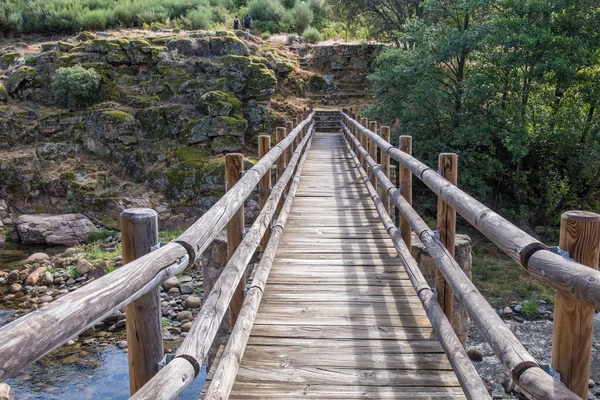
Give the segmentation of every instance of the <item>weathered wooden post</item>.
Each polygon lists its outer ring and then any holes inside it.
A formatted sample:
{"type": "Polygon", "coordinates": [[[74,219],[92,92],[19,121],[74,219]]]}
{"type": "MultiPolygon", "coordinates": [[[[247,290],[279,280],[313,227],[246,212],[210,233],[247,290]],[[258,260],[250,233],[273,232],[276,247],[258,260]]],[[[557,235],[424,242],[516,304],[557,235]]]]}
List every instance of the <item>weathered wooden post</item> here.
{"type": "MultiPolygon", "coordinates": [[[[399,169],[400,179],[400,186],[401,194],[410,205],[412,205],[412,173],[407,167],[400,165],[399,169]]],[[[409,221],[407,220],[400,213],[400,227],[402,236],[405,243],[409,250],[411,250],[411,227],[409,221]]],[[[412,156],[412,136],[402,135],[400,138],[400,150],[412,156]]]]}
{"type": "MultiPolygon", "coordinates": [[[[374,161],[378,164],[378,160],[377,151],[378,147],[376,145],[374,140],[368,139],[369,154],[374,161]]],[[[369,171],[369,178],[376,192],[378,189],[378,185],[377,180],[375,177],[374,171],[371,168],[369,171]]],[[[369,130],[378,135],[377,128],[377,121],[369,121],[369,130]]]]}
{"type": "MultiPolygon", "coordinates": [[[[360,142],[360,138],[357,134],[357,130],[354,124],[350,124],[350,122],[348,126],[350,131],[360,142]]],[[[356,145],[354,144],[353,146],[355,154],[357,154],[359,161],[363,161],[362,160],[360,156],[356,145]]],[[[356,121],[357,119],[357,114],[355,113],[353,113],[351,117],[352,119],[356,121]]]]}
{"type": "MultiPolygon", "coordinates": [[[[438,198],[437,229],[439,233],[441,242],[446,248],[450,254],[454,257],[455,251],[456,218],[456,211],[439,197],[438,198]]],[[[444,278],[442,273],[438,269],[436,272],[436,288],[438,292],[438,300],[447,318],[451,322],[457,333],[459,332],[456,328],[453,316],[453,296],[451,288],[444,278]]],[[[439,157],[439,174],[455,186],[457,181],[458,156],[452,153],[442,153],[439,157]]]]}
{"type": "MultiPolygon", "coordinates": [[[[284,172],[285,166],[287,162],[286,158],[288,153],[284,150],[277,159],[276,164],[276,182],[279,181],[284,172]]],[[[285,136],[286,129],[283,127],[278,127],[276,131],[276,142],[279,143],[284,140],[285,136]]],[[[279,201],[276,211],[279,215],[283,205],[283,201],[279,201]]]]}
{"type": "MultiPolygon", "coordinates": [[[[236,213],[227,224],[228,259],[230,259],[243,239],[244,225],[244,205],[242,204],[236,213]]],[[[231,153],[226,155],[226,169],[225,173],[226,187],[226,191],[231,190],[236,183],[241,179],[244,166],[244,159],[243,154],[237,153],[231,153]]],[[[234,293],[229,306],[229,321],[232,327],[235,323],[244,301],[244,294],[246,282],[246,274],[244,273],[234,293]]]]}
{"type": "MultiPolygon", "coordinates": [[[[386,176],[391,180],[390,158],[387,152],[381,151],[381,166],[382,170],[386,176]]],[[[389,196],[386,190],[382,192],[382,198],[386,212],[390,215],[390,203],[389,196]]],[[[382,126],[381,129],[381,135],[384,140],[389,143],[390,141],[390,126],[382,126]]],[[[395,186],[395,181],[392,181],[394,184],[395,186]]]]}
{"type": "MultiPolygon", "coordinates": [[[[368,145],[366,136],[362,134],[359,129],[359,141],[362,147],[367,151],[368,151],[368,145]]],[[[360,124],[361,126],[366,128],[369,121],[365,118],[360,118],[360,124]]],[[[366,172],[368,170],[368,166],[366,161],[365,159],[361,157],[360,161],[361,160],[363,168],[366,172]]]]}
{"type": "MultiPolygon", "coordinates": [[[[158,372],[158,363],[163,359],[163,343],[162,334],[160,292],[157,286],[125,307],[126,319],[126,331],[128,347],[128,359],[130,387],[130,395],[134,394],[158,372]]],[[[158,232],[158,215],[153,209],[139,208],[123,210],[120,215],[122,246],[122,262],[126,264],[151,252],[151,248],[159,243],[158,232]]]]}
{"type": "MultiPolygon", "coordinates": [[[[294,144],[294,150],[296,149],[299,143],[300,137],[300,135],[297,135],[293,142],[294,144]]],[[[295,116],[292,120],[292,128],[296,128],[298,125],[298,118],[296,117],[295,116]]]]}
{"type": "MultiPolygon", "coordinates": [[[[293,154],[295,150],[295,143],[293,142],[287,149],[286,162],[286,166],[290,161],[293,154]]],[[[293,121],[286,121],[285,127],[286,131],[286,137],[292,132],[295,126],[293,121]]]]}
{"type": "MultiPolygon", "coordinates": [[[[269,197],[272,185],[272,179],[271,170],[270,168],[261,179],[259,183],[259,201],[261,210],[263,209],[269,197]]],[[[269,152],[270,148],[271,139],[269,135],[260,135],[258,138],[258,153],[259,159],[265,156],[269,152]]],[[[265,250],[267,245],[270,238],[270,231],[271,230],[267,229],[261,241],[261,250],[265,250]]]]}
{"type": "MultiPolygon", "coordinates": [[[[397,221],[397,214],[399,214],[396,210],[395,204],[390,200],[389,210],[389,214],[392,221],[399,226],[399,221],[397,221]]],[[[390,179],[395,186],[398,187],[398,174],[396,165],[390,165],[390,179]]],[[[400,232],[404,235],[402,231],[400,232]]],[[[403,235],[403,239],[404,241],[404,237],[403,235]]],[[[410,248],[409,246],[409,250],[410,252],[410,248]]]]}
{"type": "MultiPolygon", "coordinates": [[[[572,391],[583,399],[587,399],[589,377],[590,373],[593,328],[594,324],[594,309],[557,290],[555,300],[554,323],[552,354],[552,367],[560,373],[561,381],[572,391]]],[[[572,259],[597,270],[600,250],[600,215],[584,211],[569,211],[562,214],[559,247],[568,252],[572,259]]]]}

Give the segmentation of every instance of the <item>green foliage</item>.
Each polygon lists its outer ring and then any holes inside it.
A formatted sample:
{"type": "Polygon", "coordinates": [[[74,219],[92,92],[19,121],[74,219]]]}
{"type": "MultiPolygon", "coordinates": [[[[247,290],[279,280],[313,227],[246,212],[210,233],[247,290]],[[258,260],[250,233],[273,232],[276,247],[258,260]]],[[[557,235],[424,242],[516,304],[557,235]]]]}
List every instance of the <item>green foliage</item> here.
{"type": "Polygon", "coordinates": [[[248,3],[248,12],[252,17],[254,22],[256,23],[260,21],[268,21],[277,23],[281,21],[285,12],[283,5],[277,1],[267,0],[250,0],[248,3]]]}
{"type": "Polygon", "coordinates": [[[292,9],[294,8],[296,4],[296,0],[281,0],[281,2],[284,7],[288,9],[292,9]]]}
{"type": "Polygon", "coordinates": [[[98,99],[100,87],[100,76],[93,68],[85,69],[80,64],[73,67],[59,68],[56,72],[52,85],[53,93],[56,100],[66,106],[75,106],[80,107],[91,104],[98,99]]]}
{"type": "Polygon", "coordinates": [[[600,122],[597,111],[600,88],[600,64],[598,60],[600,11],[591,0],[551,0],[547,2],[503,0],[492,3],[465,1],[426,2],[425,7],[417,18],[407,20],[392,32],[398,45],[382,52],[377,61],[376,71],[371,77],[373,93],[377,103],[369,109],[369,116],[390,122],[399,117],[401,127],[393,133],[413,135],[415,156],[430,165],[436,165],[439,152],[457,152],[460,160],[459,185],[519,225],[549,225],[557,223],[559,214],[567,208],[591,208],[600,198],[600,122]]]}
{"type": "Polygon", "coordinates": [[[86,243],[91,243],[99,241],[105,241],[108,237],[116,235],[118,233],[111,231],[107,229],[102,229],[96,232],[89,232],[86,238],[86,243]]]}
{"type": "Polygon", "coordinates": [[[314,14],[308,2],[303,1],[296,4],[293,10],[293,26],[296,32],[301,33],[303,32],[310,26],[314,19],[314,14]]]}
{"type": "Polygon", "coordinates": [[[189,23],[189,27],[192,29],[201,30],[206,30],[211,27],[213,15],[211,10],[207,7],[200,7],[195,9],[188,12],[186,19],[189,23]]]}
{"type": "Polygon", "coordinates": [[[287,37],[286,43],[288,44],[292,44],[297,40],[298,36],[295,34],[289,34],[287,37]]]}
{"type": "Polygon", "coordinates": [[[266,40],[270,38],[271,37],[271,33],[267,31],[266,31],[261,34],[261,38],[262,40],[266,40]]]}
{"type": "Polygon", "coordinates": [[[203,29],[210,26],[210,22],[222,23],[228,21],[227,10],[233,10],[238,6],[231,0],[45,0],[6,0],[0,3],[0,32],[77,32],[81,30],[99,30],[118,27],[141,27],[145,24],[150,28],[154,27],[179,24],[197,29],[203,29]]]}
{"type": "Polygon", "coordinates": [[[323,40],[322,36],[318,30],[319,29],[317,29],[313,27],[308,27],[303,31],[302,36],[307,42],[312,43],[316,43],[323,40]]]}
{"type": "Polygon", "coordinates": [[[534,319],[539,318],[540,314],[538,310],[538,305],[537,301],[533,300],[529,300],[531,301],[524,301],[522,305],[522,309],[521,313],[526,317],[530,319],[534,319]]]}

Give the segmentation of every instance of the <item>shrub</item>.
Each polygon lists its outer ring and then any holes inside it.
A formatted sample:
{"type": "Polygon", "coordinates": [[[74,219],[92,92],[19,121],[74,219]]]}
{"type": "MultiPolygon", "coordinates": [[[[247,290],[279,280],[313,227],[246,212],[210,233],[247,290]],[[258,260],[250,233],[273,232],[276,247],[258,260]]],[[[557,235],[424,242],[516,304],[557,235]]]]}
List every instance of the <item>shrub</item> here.
{"type": "Polygon", "coordinates": [[[262,40],[266,40],[270,38],[271,37],[271,33],[267,31],[266,31],[261,34],[261,38],[262,40]]]}
{"type": "Polygon", "coordinates": [[[521,311],[524,316],[530,319],[534,319],[539,317],[538,305],[537,301],[532,300],[530,301],[524,301],[522,305],[522,311],[521,311]]]}
{"type": "Polygon", "coordinates": [[[188,12],[187,17],[188,24],[185,24],[190,28],[196,30],[205,30],[210,29],[212,21],[212,14],[211,10],[207,8],[201,7],[188,12]]]}
{"type": "Polygon", "coordinates": [[[295,34],[289,34],[287,37],[287,44],[293,44],[297,39],[297,35],[295,34]]]}
{"type": "Polygon", "coordinates": [[[314,18],[314,14],[308,2],[303,1],[296,4],[293,11],[294,15],[293,23],[296,32],[301,33],[305,31],[312,23],[314,18]]]}
{"type": "Polygon", "coordinates": [[[268,21],[279,22],[282,20],[285,10],[282,4],[277,1],[267,0],[250,0],[248,4],[248,12],[254,20],[259,21],[268,21]]]}
{"type": "Polygon", "coordinates": [[[92,68],[86,69],[79,65],[73,67],[59,68],[56,72],[52,86],[53,93],[56,100],[67,106],[71,106],[80,107],[88,105],[94,102],[98,98],[100,87],[100,75],[92,68]]]}
{"type": "Polygon", "coordinates": [[[296,0],[281,0],[282,5],[286,8],[289,9],[290,9],[294,8],[296,4],[296,0]]]}
{"type": "Polygon", "coordinates": [[[323,39],[320,33],[316,28],[312,27],[308,27],[303,31],[302,36],[307,42],[312,43],[316,43],[323,40],[323,39]]]}

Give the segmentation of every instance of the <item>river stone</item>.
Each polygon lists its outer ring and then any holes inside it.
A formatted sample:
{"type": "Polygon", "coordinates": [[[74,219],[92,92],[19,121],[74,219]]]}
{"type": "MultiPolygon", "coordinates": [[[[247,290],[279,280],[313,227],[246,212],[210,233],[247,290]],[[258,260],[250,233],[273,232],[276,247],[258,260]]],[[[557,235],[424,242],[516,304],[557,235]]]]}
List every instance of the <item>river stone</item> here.
{"type": "Polygon", "coordinates": [[[41,275],[40,280],[41,283],[49,285],[54,283],[54,279],[53,275],[49,272],[46,271],[41,275]]]}
{"type": "Polygon", "coordinates": [[[49,259],[49,256],[45,253],[40,253],[42,252],[38,253],[35,253],[28,257],[25,261],[27,263],[40,263],[45,261],[49,259]]]}
{"type": "Polygon", "coordinates": [[[20,215],[16,222],[18,235],[23,243],[28,244],[70,245],[78,244],[86,240],[88,234],[92,232],[97,232],[97,229],[91,221],[81,214],[73,214],[55,215],[39,214],[33,215],[20,215]]]}
{"type": "Polygon", "coordinates": [[[170,289],[179,287],[180,285],[180,283],[177,277],[175,276],[172,277],[164,281],[162,285],[165,291],[170,291],[170,289]]]}
{"type": "Polygon", "coordinates": [[[40,297],[40,302],[45,303],[51,302],[53,299],[53,297],[48,295],[43,295],[45,296],[40,297]]]}
{"type": "Polygon", "coordinates": [[[83,276],[89,272],[93,269],[93,265],[91,263],[84,259],[80,259],[77,264],[77,272],[79,276],[83,276]]]}
{"type": "Polygon", "coordinates": [[[5,383],[0,383],[0,400],[10,400],[10,394],[11,390],[9,385],[5,383]]]}
{"type": "Polygon", "coordinates": [[[21,284],[17,283],[13,283],[13,284],[9,286],[8,291],[9,294],[20,292],[22,289],[23,288],[21,284]]]}
{"type": "Polygon", "coordinates": [[[193,293],[193,286],[189,284],[183,284],[182,286],[181,284],[180,290],[182,294],[189,294],[193,293]]]}
{"type": "Polygon", "coordinates": [[[480,362],[483,360],[483,356],[481,352],[477,349],[469,349],[467,352],[467,354],[472,361],[476,362],[480,362]]]}
{"type": "Polygon", "coordinates": [[[192,327],[193,323],[191,322],[186,322],[182,324],[180,328],[182,332],[189,332],[189,331],[192,327]]]}
{"type": "Polygon", "coordinates": [[[38,282],[41,275],[42,274],[46,271],[46,267],[39,267],[30,274],[29,275],[25,280],[25,285],[36,286],[38,282]]]}
{"type": "Polygon", "coordinates": [[[176,319],[179,321],[190,320],[193,318],[192,313],[189,311],[182,311],[178,313],[177,314],[176,319]]]}
{"type": "Polygon", "coordinates": [[[8,281],[11,282],[15,282],[20,280],[19,277],[19,271],[17,270],[12,270],[8,275],[8,281]]]}
{"type": "Polygon", "coordinates": [[[189,296],[185,301],[184,307],[187,309],[199,308],[201,304],[201,300],[199,297],[193,296],[189,296]]]}
{"type": "Polygon", "coordinates": [[[78,253],[78,249],[76,248],[71,247],[66,249],[63,254],[70,256],[74,255],[78,253]]]}

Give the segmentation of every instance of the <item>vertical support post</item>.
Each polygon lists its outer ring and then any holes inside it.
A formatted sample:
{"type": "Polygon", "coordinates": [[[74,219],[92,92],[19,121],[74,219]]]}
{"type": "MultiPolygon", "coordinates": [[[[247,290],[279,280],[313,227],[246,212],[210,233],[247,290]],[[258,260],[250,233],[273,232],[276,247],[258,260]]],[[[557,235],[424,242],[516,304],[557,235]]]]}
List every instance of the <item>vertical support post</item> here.
{"type": "MultiPolygon", "coordinates": [[[[267,202],[271,190],[272,184],[272,179],[271,170],[270,168],[261,179],[259,183],[259,200],[261,211],[267,202]]],[[[258,138],[258,154],[260,160],[262,158],[269,152],[270,148],[271,139],[269,135],[260,135],[258,138]]],[[[270,231],[271,230],[267,229],[261,241],[261,250],[265,250],[267,246],[268,242],[270,238],[270,231]]]]}
{"type": "MultiPolygon", "coordinates": [[[[390,158],[387,152],[381,151],[381,167],[385,175],[389,179],[391,179],[390,170],[390,158]]],[[[382,191],[382,198],[386,212],[390,215],[390,203],[389,196],[387,191],[382,191]]],[[[390,141],[390,126],[382,126],[381,129],[381,135],[382,139],[389,143],[390,141]]],[[[393,180],[394,186],[397,185],[393,180]]]]}
{"type": "MultiPolygon", "coordinates": [[[[299,144],[301,135],[299,135],[301,134],[297,135],[294,141],[294,150],[296,149],[299,144]]],[[[292,119],[292,123],[294,129],[295,128],[297,127],[299,122],[297,117],[296,117],[292,119]]]]}
{"type": "MultiPolygon", "coordinates": [[[[590,372],[593,328],[594,324],[594,309],[557,290],[556,292],[555,303],[552,357],[552,367],[560,373],[562,382],[572,391],[583,399],[587,399],[589,376],[590,372]]],[[[575,261],[597,270],[600,250],[600,215],[584,211],[569,211],[562,214],[559,247],[566,250],[575,261]]]]}
{"type": "MultiPolygon", "coordinates": [[[[294,142],[288,147],[287,151],[286,160],[286,167],[289,162],[294,152],[296,147],[294,142]]],[[[286,131],[286,137],[291,134],[294,128],[294,122],[292,121],[286,121],[285,127],[286,131]]]]}
{"type": "MultiPolygon", "coordinates": [[[[378,163],[378,148],[376,145],[374,140],[370,139],[368,140],[369,146],[369,154],[376,164],[378,163]]],[[[371,168],[369,171],[369,177],[374,188],[377,193],[378,190],[378,183],[373,170],[371,168]]],[[[377,128],[377,121],[369,121],[369,130],[378,135],[377,128]]]]}
{"type": "MultiPolygon", "coordinates": [[[[441,241],[451,255],[454,257],[455,251],[456,215],[456,211],[441,199],[441,197],[438,197],[437,227],[441,241]]],[[[438,292],[438,300],[447,318],[452,324],[458,334],[455,324],[455,320],[453,317],[453,295],[450,286],[444,278],[441,272],[437,268],[436,273],[436,288],[438,292]]],[[[441,153],[439,157],[439,171],[440,175],[451,183],[456,185],[457,181],[458,155],[451,153],[441,153]]]]}
{"type": "MultiPolygon", "coordinates": [[[[130,395],[134,394],[158,372],[158,364],[163,358],[163,346],[160,296],[159,287],[157,286],[125,307],[126,319],[126,331],[128,347],[128,360],[130,387],[130,395]]],[[[152,246],[158,245],[158,215],[153,209],[137,208],[122,210],[120,217],[122,244],[122,256],[124,265],[149,253],[152,246]]]]}
{"type": "MultiPolygon", "coordinates": [[[[228,261],[230,259],[243,239],[244,223],[244,205],[242,204],[235,214],[227,224],[228,261]]],[[[226,187],[226,192],[232,189],[235,184],[241,179],[243,170],[244,162],[243,154],[237,153],[231,153],[226,155],[226,169],[225,173],[226,187]]],[[[246,274],[244,273],[234,293],[229,306],[229,321],[232,327],[235,323],[244,301],[244,294],[246,283],[246,274]]]]}
{"type": "MultiPolygon", "coordinates": [[[[368,145],[366,141],[366,137],[359,131],[359,140],[362,147],[367,151],[368,151],[368,145]]],[[[360,125],[363,127],[367,127],[368,121],[366,118],[361,118],[360,121],[360,125]]],[[[361,156],[361,158],[363,169],[367,170],[366,160],[365,160],[361,156]]]]}
{"type": "MultiPolygon", "coordinates": [[[[400,165],[400,186],[401,194],[410,205],[412,205],[412,173],[407,167],[400,165]]],[[[409,221],[407,220],[400,213],[400,227],[402,236],[405,243],[409,250],[411,250],[411,227],[409,221]]],[[[408,155],[412,155],[412,136],[402,135],[400,138],[400,150],[408,155]]]]}
{"type": "MultiPolygon", "coordinates": [[[[390,179],[395,186],[398,187],[398,174],[396,165],[390,165],[390,179]]],[[[396,210],[395,204],[390,200],[389,213],[390,217],[394,223],[398,225],[399,227],[399,223],[397,220],[397,216],[398,214],[396,210]]],[[[403,240],[404,238],[404,233],[401,229],[401,233],[403,236],[403,240]]],[[[411,249],[409,245],[406,245],[408,246],[410,252],[411,249]]],[[[409,234],[410,232],[410,227],[409,229],[409,234]]]]}
{"type": "MultiPolygon", "coordinates": [[[[283,151],[276,161],[276,182],[278,182],[283,174],[286,163],[287,151],[283,151]]],[[[283,127],[278,127],[276,131],[276,139],[277,143],[281,143],[285,137],[286,129],[283,127]]],[[[280,213],[283,205],[283,195],[282,198],[279,202],[276,210],[278,214],[280,213]]]]}

